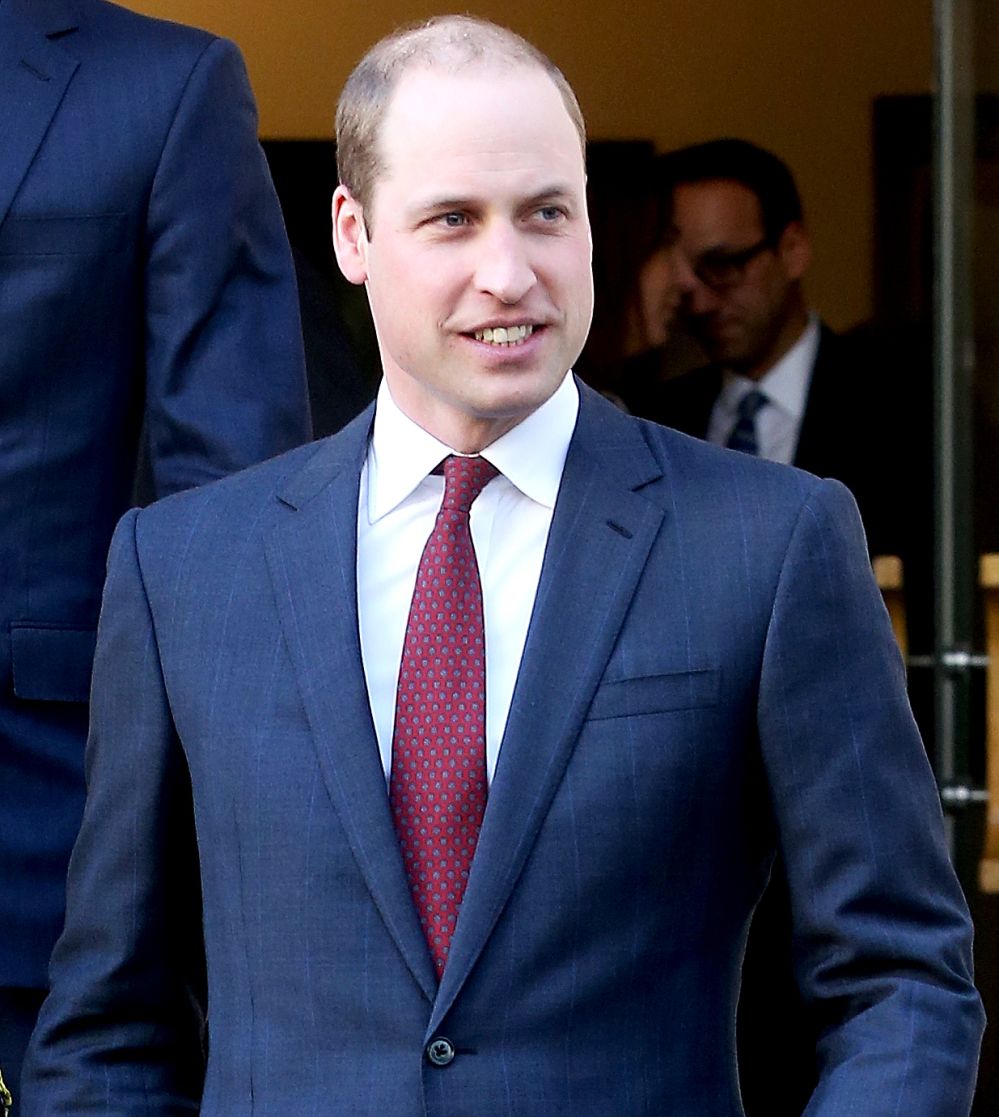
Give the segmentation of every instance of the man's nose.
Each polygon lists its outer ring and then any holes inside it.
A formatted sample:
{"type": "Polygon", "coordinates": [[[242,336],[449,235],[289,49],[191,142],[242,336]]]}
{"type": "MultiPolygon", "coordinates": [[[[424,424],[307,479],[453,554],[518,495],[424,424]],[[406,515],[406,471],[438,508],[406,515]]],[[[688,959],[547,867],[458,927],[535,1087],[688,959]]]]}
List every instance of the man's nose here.
{"type": "Polygon", "coordinates": [[[687,256],[679,246],[674,246],[671,255],[671,261],[673,278],[676,285],[684,296],[689,296],[700,283],[687,256]]]}
{"type": "Polygon", "coordinates": [[[685,289],[685,305],[691,314],[700,315],[711,313],[719,308],[721,301],[716,291],[698,277],[691,269],[688,285],[685,289]]]}
{"type": "Polygon", "coordinates": [[[521,300],[535,284],[536,276],[522,234],[510,227],[504,226],[489,230],[479,243],[481,254],[477,262],[474,279],[477,289],[494,297],[505,304],[512,305],[521,300]]]}

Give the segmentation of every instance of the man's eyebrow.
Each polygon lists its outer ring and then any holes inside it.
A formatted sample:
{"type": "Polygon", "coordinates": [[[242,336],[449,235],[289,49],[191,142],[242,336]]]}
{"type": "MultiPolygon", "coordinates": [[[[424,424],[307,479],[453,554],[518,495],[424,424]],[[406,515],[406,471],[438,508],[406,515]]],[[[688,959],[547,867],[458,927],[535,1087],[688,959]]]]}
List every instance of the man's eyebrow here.
{"type": "Polygon", "coordinates": [[[470,196],[445,196],[432,196],[415,202],[411,208],[414,212],[422,212],[451,209],[460,210],[476,205],[475,199],[470,196]]]}
{"type": "Polygon", "coordinates": [[[578,191],[566,183],[553,183],[532,194],[527,200],[528,203],[536,203],[551,199],[564,199],[577,196],[578,191]]]}
{"type": "MultiPolygon", "coordinates": [[[[459,211],[476,208],[484,204],[486,200],[470,195],[432,195],[416,201],[407,209],[413,216],[432,212],[459,211]]],[[[540,204],[548,200],[573,198],[579,192],[566,183],[552,183],[534,191],[523,200],[522,205],[540,204]]]]}

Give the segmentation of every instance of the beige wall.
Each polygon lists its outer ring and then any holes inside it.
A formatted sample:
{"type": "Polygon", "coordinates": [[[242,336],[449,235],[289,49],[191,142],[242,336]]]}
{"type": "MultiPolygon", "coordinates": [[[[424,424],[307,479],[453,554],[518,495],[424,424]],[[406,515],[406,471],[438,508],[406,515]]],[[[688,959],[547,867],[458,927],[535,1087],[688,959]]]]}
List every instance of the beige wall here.
{"type": "MultiPolygon", "coordinates": [[[[741,135],[779,151],[799,178],[817,250],[809,284],[812,301],[836,327],[846,327],[870,314],[871,291],[872,161],[870,145],[870,105],[876,94],[927,91],[931,72],[931,0],[700,0],[638,0],[634,3],[584,0],[508,0],[503,4],[478,1],[473,11],[513,26],[551,54],[577,88],[593,138],[651,137],[662,148],[723,134],[741,135]]],[[[203,26],[234,38],[244,50],[261,110],[262,134],[269,137],[315,137],[329,135],[336,93],[353,63],[374,40],[403,21],[447,9],[397,0],[287,0],[126,0],[135,9],[203,26]]]]}

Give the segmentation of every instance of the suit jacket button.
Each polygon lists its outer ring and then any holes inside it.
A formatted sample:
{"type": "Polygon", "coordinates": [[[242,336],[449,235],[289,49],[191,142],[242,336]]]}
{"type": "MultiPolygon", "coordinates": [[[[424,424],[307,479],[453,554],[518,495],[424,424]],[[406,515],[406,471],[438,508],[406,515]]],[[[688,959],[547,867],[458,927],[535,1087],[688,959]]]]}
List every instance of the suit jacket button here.
{"type": "Polygon", "coordinates": [[[426,1055],[430,1063],[437,1067],[444,1067],[448,1065],[454,1060],[456,1052],[453,1044],[448,1038],[438,1036],[426,1046],[426,1055]]]}

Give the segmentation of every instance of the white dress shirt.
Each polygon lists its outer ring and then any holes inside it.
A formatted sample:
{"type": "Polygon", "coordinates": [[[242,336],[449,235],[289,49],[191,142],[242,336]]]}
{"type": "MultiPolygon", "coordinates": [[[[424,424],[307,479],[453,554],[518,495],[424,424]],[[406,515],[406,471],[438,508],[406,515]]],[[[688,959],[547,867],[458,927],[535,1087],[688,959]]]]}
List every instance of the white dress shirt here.
{"type": "Polygon", "coordinates": [[[808,325],[796,342],[780,360],[757,381],[728,371],[724,373],[722,387],[711,413],[707,434],[707,441],[724,446],[738,420],[738,408],[743,398],[754,389],[762,392],[767,401],[755,416],[759,457],[786,464],[793,464],[820,339],[820,324],[817,315],[810,313],[808,325]]]}
{"type": "MultiPolygon", "coordinates": [[[[578,414],[579,393],[570,372],[547,402],[482,453],[500,472],[471,505],[470,527],[482,584],[486,666],[486,755],[488,779],[492,780],[523,651],[565,459],[578,414]]],[[[410,420],[398,409],[383,379],[378,395],[372,438],[360,480],[357,559],[358,609],[363,668],[385,776],[390,772],[396,691],[406,626],[420,558],[443,498],[444,478],[430,473],[452,450],[410,420]]]]}

